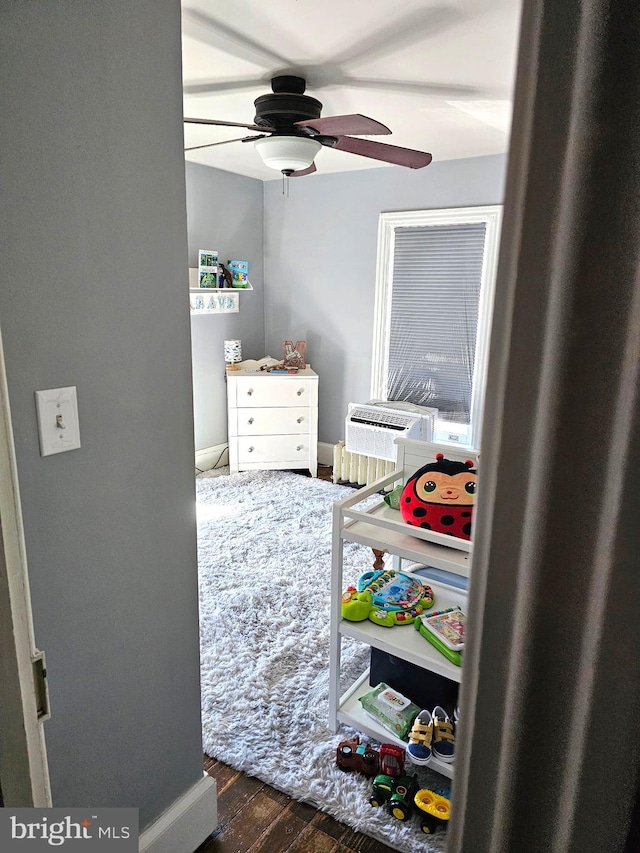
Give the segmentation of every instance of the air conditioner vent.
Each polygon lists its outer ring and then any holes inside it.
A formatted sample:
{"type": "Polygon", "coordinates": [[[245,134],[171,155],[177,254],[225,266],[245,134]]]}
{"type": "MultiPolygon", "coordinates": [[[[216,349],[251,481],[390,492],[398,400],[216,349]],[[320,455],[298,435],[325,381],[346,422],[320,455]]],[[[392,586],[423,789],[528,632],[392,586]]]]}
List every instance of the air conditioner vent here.
{"type": "Polygon", "coordinates": [[[396,461],[397,448],[395,442],[396,438],[401,437],[419,440],[431,441],[433,436],[434,423],[437,410],[416,407],[417,411],[399,411],[393,409],[393,402],[383,407],[378,405],[349,403],[345,426],[345,449],[350,452],[391,461],[396,461]]]}

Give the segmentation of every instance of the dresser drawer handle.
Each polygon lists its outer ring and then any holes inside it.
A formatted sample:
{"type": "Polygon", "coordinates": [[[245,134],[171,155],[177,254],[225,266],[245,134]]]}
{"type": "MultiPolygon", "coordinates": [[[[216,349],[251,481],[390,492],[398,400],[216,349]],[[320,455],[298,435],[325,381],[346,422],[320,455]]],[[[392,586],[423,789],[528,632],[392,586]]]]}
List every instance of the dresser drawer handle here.
{"type": "Polygon", "coordinates": [[[248,424],[253,424],[254,422],[254,418],[252,417],[248,419],[248,424]]]}
{"type": "Polygon", "coordinates": [[[304,449],[304,446],[302,445],[298,445],[296,448],[297,451],[300,451],[304,449]]]}
{"type": "Polygon", "coordinates": [[[253,394],[253,389],[249,389],[247,392],[247,395],[250,396],[253,394]]]}
{"type": "Polygon", "coordinates": [[[297,419],[297,423],[302,423],[304,419],[302,416],[297,419]]]}
{"type": "Polygon", "coordinates": [[[248,448],[248,452],[250,453],[254,451],[254,447],[252,446],[248,448]]]}
{"type": "Polygon", "coordinates": [[[300,396],[303,394],[304,389],[300,389],[297,391],[297,395],[300,396]]]}

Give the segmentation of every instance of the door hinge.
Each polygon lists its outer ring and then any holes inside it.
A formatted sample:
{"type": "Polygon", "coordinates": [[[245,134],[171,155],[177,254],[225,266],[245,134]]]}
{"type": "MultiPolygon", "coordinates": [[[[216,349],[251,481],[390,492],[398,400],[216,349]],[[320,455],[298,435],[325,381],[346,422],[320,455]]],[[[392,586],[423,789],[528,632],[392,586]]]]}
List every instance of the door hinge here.
{"type": "Polygon", "coordinates": [[[49,719],[51,715],[49,700],[45,654],[43,651],[37,650],[32,657],[34,688],[37,706],[37,717],[39,722],[43,722],[49,719]]]}

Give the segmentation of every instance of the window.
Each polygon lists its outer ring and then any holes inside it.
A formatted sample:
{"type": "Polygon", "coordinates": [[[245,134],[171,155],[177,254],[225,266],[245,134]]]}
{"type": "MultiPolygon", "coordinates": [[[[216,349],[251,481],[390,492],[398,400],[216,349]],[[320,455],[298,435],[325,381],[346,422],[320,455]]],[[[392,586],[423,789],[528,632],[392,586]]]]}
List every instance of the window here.
{"type": "Polygon", "coordinates": [[[372,399],[404,402],[438,408],[435,440],[479,449],[481,421],[501,219],[502,206],[491,206],[440,210],[381,213],[379,228],[372,382],[372,399]]]}

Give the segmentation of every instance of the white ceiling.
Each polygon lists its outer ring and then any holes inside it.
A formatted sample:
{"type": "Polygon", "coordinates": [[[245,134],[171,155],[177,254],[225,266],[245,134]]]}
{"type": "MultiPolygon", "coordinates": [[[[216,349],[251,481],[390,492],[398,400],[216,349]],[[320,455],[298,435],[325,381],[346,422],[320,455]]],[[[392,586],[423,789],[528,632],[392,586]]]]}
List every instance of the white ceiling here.
{"type": "MultiPolygon", "coordinates": [[[[307,79],[307,93],[323,102],[322,116],[362,113],[387,125],[393,134],[376,140],[431,152],[435,161],[506,152],[520,13],[520,0],[397,0],[183,0],[183,50],[184,116],[253,123],[255,112],[253,100],[270,91],[269,79],[279,73],[295,73],[307,79]]],[[[280,179],[280,173],[264,166],[253,144],[237,142],[185,153],[187,160],[264,180],[280,179]]],[[[391,167],[368,158],[323,147],[316,159],[317,173],[391,167]]],[[[250,135],[249,131],[238,128],[185,125],[185,147],[250,135]]]]}

